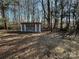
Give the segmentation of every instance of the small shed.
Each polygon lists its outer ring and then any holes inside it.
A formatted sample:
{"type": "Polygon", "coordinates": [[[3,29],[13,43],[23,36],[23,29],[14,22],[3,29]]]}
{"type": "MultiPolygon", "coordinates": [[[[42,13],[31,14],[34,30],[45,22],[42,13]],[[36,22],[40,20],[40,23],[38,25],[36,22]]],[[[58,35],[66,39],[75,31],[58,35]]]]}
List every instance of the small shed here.
{"type": "Polygon", "coordinates": [[[20,28],[21,28],[21,32],[41,32],[42,24],[39,22],[22,22],[20,28]]]}

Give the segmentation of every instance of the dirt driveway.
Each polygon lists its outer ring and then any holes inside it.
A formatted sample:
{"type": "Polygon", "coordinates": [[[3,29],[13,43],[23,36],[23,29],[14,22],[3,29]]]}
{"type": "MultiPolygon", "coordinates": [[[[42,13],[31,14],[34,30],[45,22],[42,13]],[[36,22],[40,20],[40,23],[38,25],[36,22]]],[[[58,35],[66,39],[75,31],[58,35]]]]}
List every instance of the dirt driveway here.
{"type": "Polygon", "coordinates": [[[54,33],[44,32],[42,33],[30,33],[26,34],[28,33],[24,34],[10,33],[1,34],[0,39],[0,59],[57,59],[55,58],[60,59],[72,59],[70,58],[75,59],[79,59],[79,43],[78,43],[79,41],[77,40],[70,40],[66,38],[67,39],[62,38],[62,36],[57,33],[54,33]],[[51,56],[48,56],[49,55],[51,56]]]}

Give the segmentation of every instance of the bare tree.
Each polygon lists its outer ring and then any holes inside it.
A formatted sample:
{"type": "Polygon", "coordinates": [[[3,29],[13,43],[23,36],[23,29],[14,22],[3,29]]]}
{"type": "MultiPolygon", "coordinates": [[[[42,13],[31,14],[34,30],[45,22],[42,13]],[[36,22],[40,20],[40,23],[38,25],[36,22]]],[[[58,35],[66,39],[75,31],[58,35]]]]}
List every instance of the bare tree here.
{"type": "Polygon", "coordinates": [[[9,2],[5,0],[1,0],[0,3],[1,14],[4,22],[4,29],[7,29],[7,22],[6,18],[5,13],[8,7],[9,3],[9,2]]]}

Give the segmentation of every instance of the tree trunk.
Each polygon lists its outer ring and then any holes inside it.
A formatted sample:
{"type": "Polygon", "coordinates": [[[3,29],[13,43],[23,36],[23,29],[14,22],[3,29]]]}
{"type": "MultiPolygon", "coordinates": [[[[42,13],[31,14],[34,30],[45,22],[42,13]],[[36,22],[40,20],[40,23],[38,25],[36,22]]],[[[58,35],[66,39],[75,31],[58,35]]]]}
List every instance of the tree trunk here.
{"type": "Polygon", "coordinates": [[[50,20],[50,16],[51,18],[50,11],[50,0],[47,0],[47,1],[48,13],[47,17],[48,19],[47,18],[48,24],[48,28],[50,29],[51,28],[50,25],[51,27],[50,20]]]}
{"type": "Polygon", "coordinates": [[[57,18],[57,1],[59,0],[55,0],[55,18],[54,27],[52,28],[57,28],[58,21],[57,18]]]}
{"type": "Polygon", "coordinates": [[[61,18],[60,29],[63,29],[63,20],[62,22],[63,19],[61,14],[61,18]]]}
{"type": "Polygon", "coordinates": [[[56,18],[55,20],[53,29],[57,28],[57,26],[58,22],[56,18]]]}
{"type": "Polygon", "coordinates": [[[3,21],[4,21],[4,28],[6,31],[7,27],[7,23],[6,19],[5,14],[4,6],[2,4],[2,11],[1,9],[3,21]]]}
{"type": "Polygon", "coordinates": [[[64,9],[63,11],[64,7],[63,4],[63,0],[61,2],[61,18],[60,25],[60,29],[63,29],[63,15],[64,17],[63,13],[64,9]]]}

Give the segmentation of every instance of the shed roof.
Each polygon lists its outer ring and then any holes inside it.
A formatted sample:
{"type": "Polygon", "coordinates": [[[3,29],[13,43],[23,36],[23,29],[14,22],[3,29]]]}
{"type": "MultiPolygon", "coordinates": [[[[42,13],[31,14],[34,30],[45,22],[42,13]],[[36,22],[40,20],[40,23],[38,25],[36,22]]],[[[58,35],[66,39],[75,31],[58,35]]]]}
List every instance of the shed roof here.
{"type": "Polygon", "coordinates": [[[43,24],[40,22],[21,22],[21,24],[43,24]]]}

